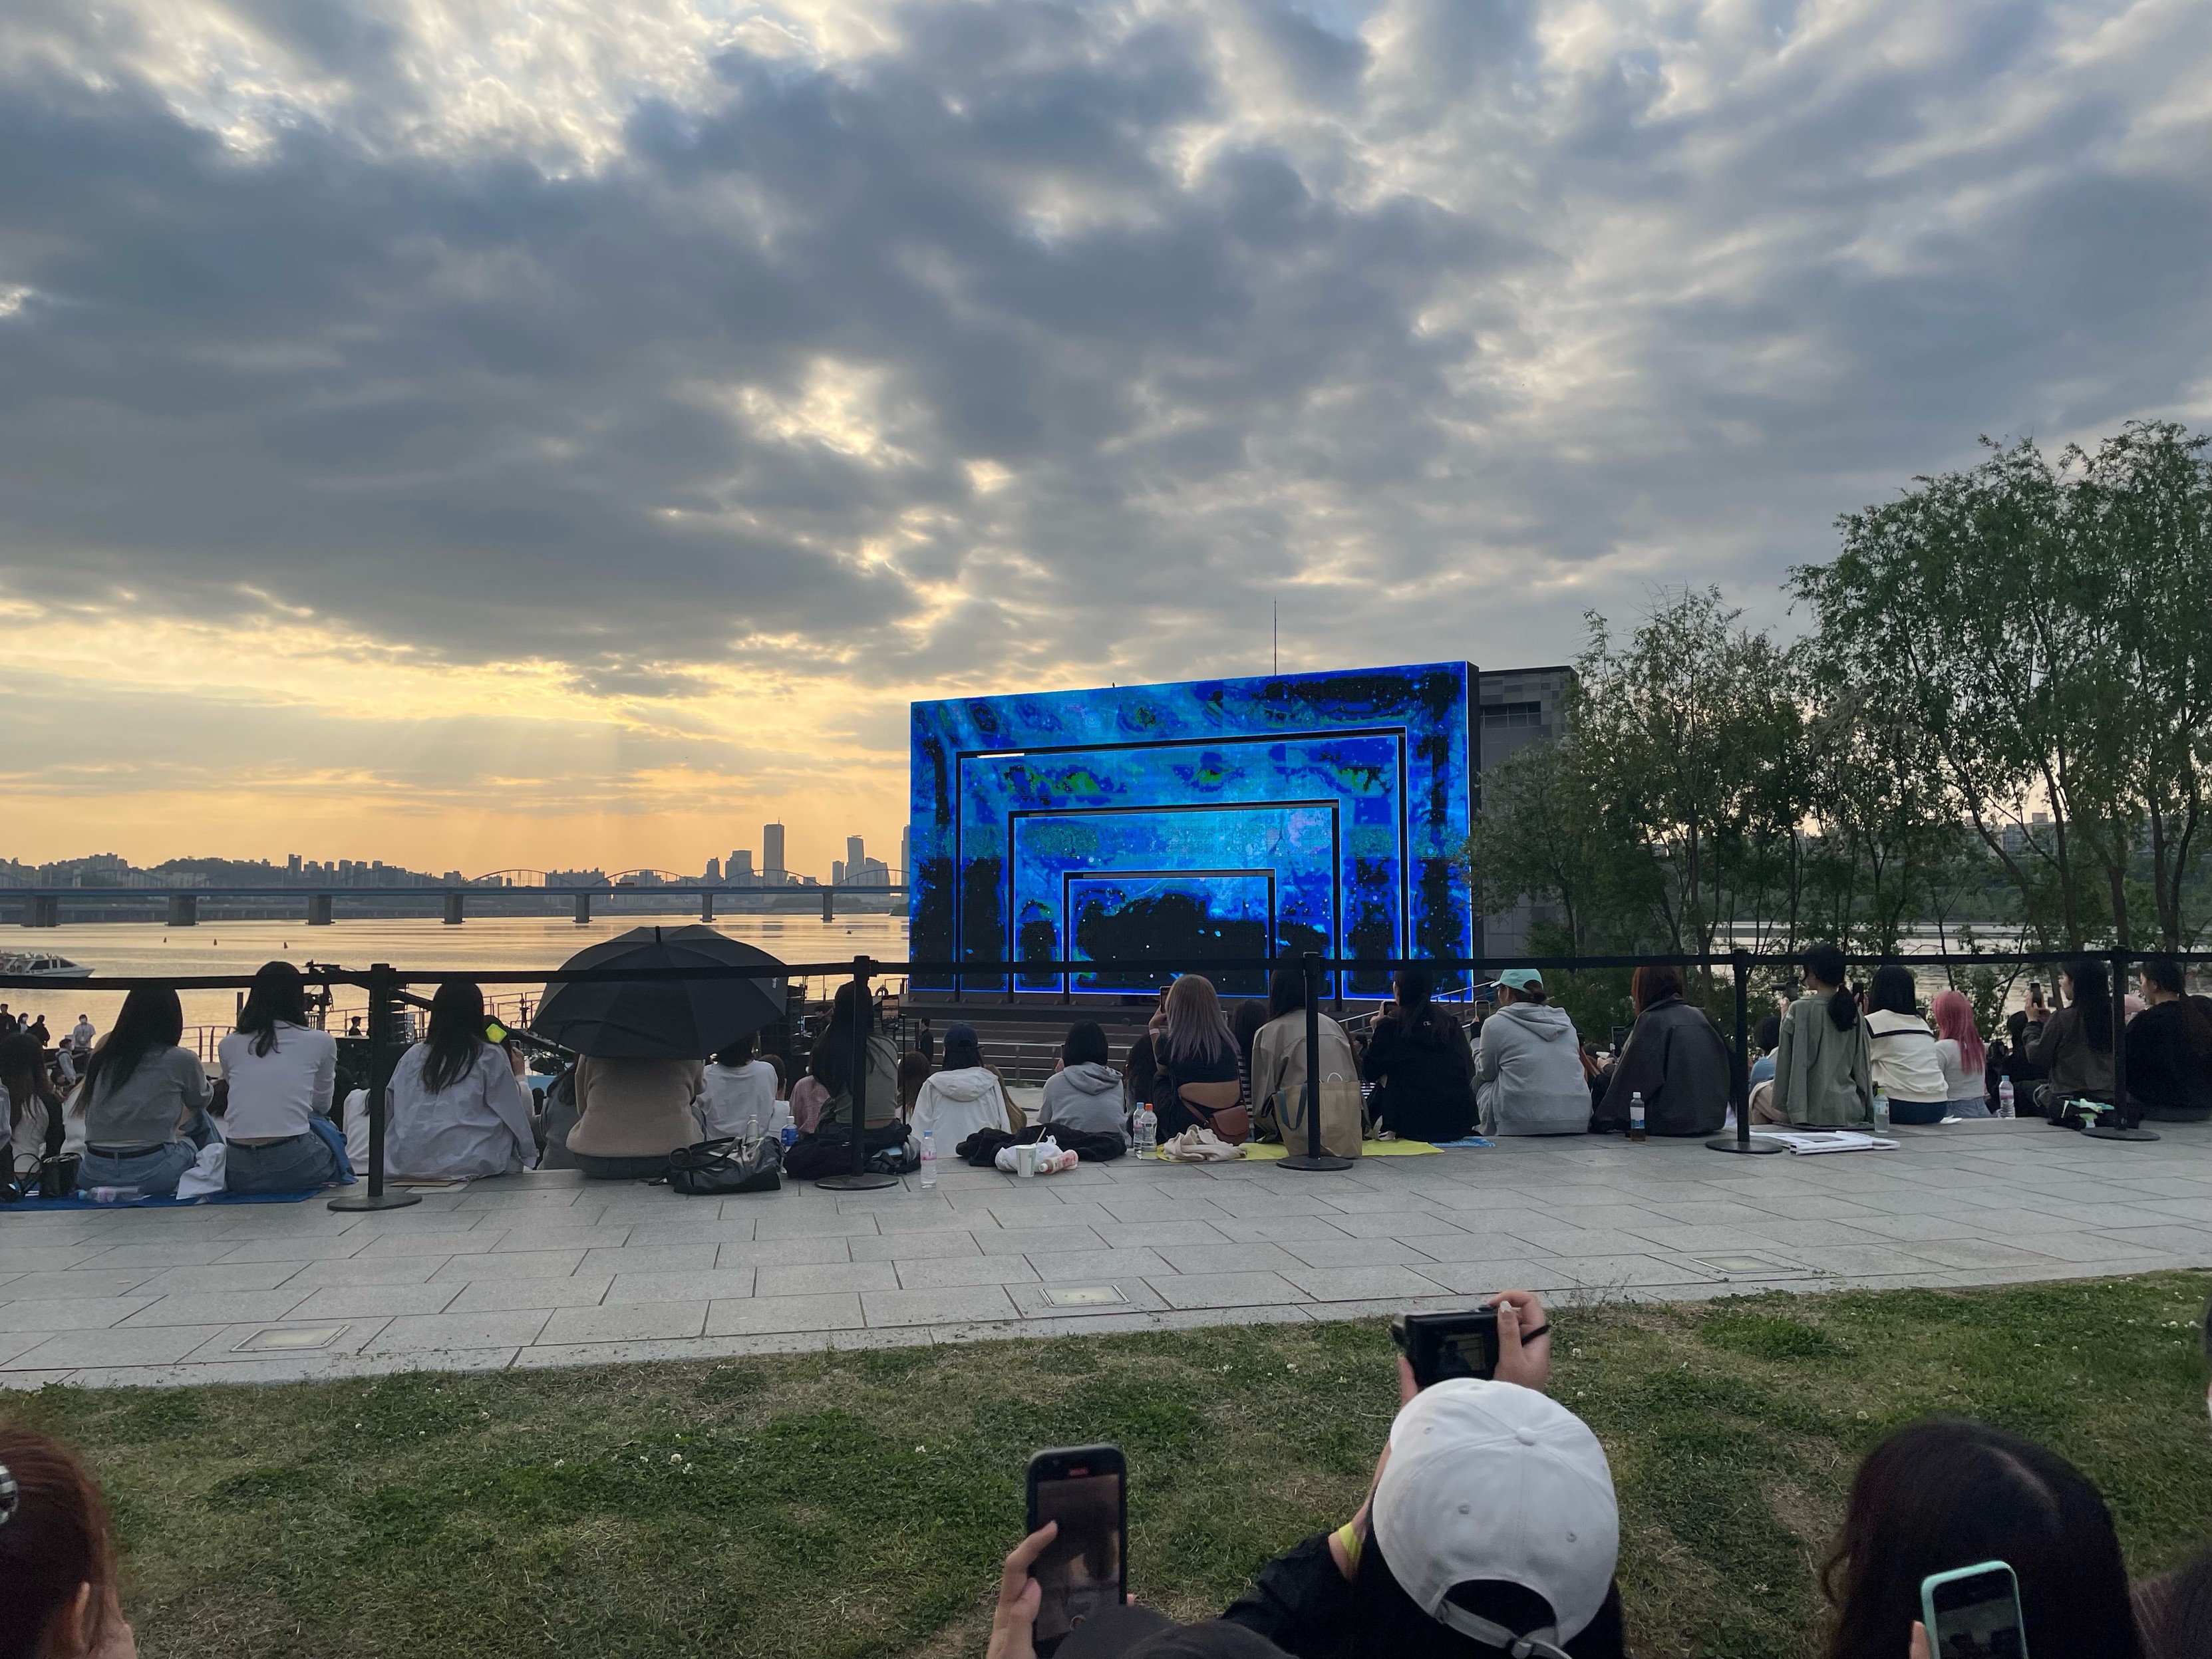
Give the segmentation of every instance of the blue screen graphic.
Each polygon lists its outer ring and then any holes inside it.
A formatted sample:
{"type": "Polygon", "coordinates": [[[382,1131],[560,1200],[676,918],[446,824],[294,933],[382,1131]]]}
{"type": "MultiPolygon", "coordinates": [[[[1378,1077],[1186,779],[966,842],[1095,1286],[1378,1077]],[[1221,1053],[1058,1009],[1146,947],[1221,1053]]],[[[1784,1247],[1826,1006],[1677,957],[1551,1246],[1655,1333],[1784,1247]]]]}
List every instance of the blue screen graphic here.
{"type": "MultiPolygon", "coordinates": [[[[1474,918],[1459,856],[1469,824],[1478,757],[1468,702],[1476,671],[1460,663],[913,704],[910,948],[915,960],[960,962],[963,989],[1033,992],[1134,993],[1162,981],[1141,960],[1261,957],[1312,950],[1376,960],[1473,954],[1474,918]],[[1109,960],[1139,964],[1086,972],[1024,971],[1021,963],[1109,960]]],[[[1353,973],[1343,991],[1365,995],[1387,991],[1387,974],[1353,973]]],[[[1263,975],[1222,975],[1223,989],[1253,994],[1263,975]]],[[[922,975],[917,988],[951,989],[951,977],[922,975]]]]}

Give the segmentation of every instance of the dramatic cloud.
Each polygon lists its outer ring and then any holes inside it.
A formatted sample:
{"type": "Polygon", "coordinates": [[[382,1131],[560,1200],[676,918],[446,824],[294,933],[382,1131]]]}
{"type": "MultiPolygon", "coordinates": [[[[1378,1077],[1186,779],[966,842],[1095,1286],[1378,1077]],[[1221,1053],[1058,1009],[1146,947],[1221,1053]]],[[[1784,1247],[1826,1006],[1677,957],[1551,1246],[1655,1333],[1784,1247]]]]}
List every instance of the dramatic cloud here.
{"type": "Polygon", "coordinates": [[[2093,436],[2135,415],[2212,416],[2212,9],[2190,0],[2085,4],[1867,0],[1358,0],[865,4],[483,0],[32,0],[0,21],[0,687],[55,740],[52,765],[8,745],[27,856],[148,835],[147,799],[174,835],[232,833],[260,799],[264,845],[310,819],[428,861],[453,815],[587,859],[696,863],[780,811],[822,854],[850,827],[896,835],[908,696],[1264,670],[1271,600],[1281,600],[1286,666],[1466,656],[1496,666],[1571,655],[1584,607],[1632,613],[1654,583],[1714,580],[1767,617],[1784,567],[1827,550],[1833,516],[1969,454],[1978,433],[2093,436]]]}

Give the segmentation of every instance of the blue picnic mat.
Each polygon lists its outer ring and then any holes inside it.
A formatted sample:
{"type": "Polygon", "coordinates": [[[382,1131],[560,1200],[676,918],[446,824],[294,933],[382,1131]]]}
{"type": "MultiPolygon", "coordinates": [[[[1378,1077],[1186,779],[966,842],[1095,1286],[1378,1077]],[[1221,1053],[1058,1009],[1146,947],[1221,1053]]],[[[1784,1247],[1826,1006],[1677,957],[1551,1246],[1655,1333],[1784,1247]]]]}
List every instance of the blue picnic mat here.
{"type": "Polygon", "coordinates": [[[26,1198],[0,1210],[0,1213],[31,1211],[88,1210],[113,1210],[135,1207],[190,1207],[206,1205],[292,1204],[305,1201],[351,1182],[335,1182],[328,1186],[309,1189],[263,1193],[222,1193],[194,1199],[179,1199],[173,1196],[143,1197],[128,1202],[100,1203],[80,1194],[60,1199],[26,1198]]]}
{"type": "Polygon", "coordinates": [[[1495,1144],[1492,1140],[1479,1135],[1470,1135],[1458,1139],[1431,1143],[1440,1148],[1479,1148],[1490,1147],[1495,1144]]]}

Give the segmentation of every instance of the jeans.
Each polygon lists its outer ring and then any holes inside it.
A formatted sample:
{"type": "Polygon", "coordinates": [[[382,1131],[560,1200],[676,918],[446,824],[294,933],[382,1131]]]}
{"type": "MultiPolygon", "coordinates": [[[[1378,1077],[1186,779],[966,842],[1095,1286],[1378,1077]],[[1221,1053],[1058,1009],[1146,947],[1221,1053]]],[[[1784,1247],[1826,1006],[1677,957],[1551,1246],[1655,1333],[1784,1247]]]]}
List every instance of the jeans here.
{"type": "Polygon", "coordinates": [[[1984,1098],[1978,1097],[1971,1098],[1953,1101],[1948,1103],[1948,1115],[1963,1119],[1991,1117],[1992,1114],[1984,1098]]]}
{"type": "Polygon", "coordinates": [[[1948,1102],[1913,1102],[1892,1098],[1889,1103],[1893,1124],[1918,1126],[1937,1124],[1952,1109],[1948,1102]]]}
{"type": "Polygon", "coordinates": [[[216,1133],[211,1120],[203,1109],[179,1133],[179,1137],[155,1151],[131,1158],[109,1158],[87,1147],[79,1167],[78,1187],[81,1192],[100,1187],[135,1187],[146,1196],[172,1196],[183,1173],[195,1164],[198,1153],[216,1133]]]}
{"type": "Polygon", "coordinates": [[[233,1192],[287,1192],[318,1188],[339,1180],[341,1173],[337,1156],[320,1135],[307,1133],[258,1146],[233,1141],[228,1146],[225,1161],[225,1189],[233,1192]]]}

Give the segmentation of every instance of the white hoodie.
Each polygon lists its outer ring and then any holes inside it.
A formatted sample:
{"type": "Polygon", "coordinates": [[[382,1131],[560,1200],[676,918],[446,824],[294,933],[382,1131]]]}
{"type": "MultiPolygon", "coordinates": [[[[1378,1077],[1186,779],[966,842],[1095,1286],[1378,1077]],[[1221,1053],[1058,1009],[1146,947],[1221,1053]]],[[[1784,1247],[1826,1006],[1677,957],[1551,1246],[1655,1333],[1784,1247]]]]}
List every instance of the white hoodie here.
{"type": "Polygon", "coordinates": [[[935,1154],[941,1162],[951,1159],[961,1142],[978,1129],[989,1128],[1006,1133],[1010,1129],[999,1077],[988,1067],[975,1066],[934,1073],[925,1080],[914,1106],[910,1127],[917,1148],[922,1133],[933,1133],[935,1154]]]}

